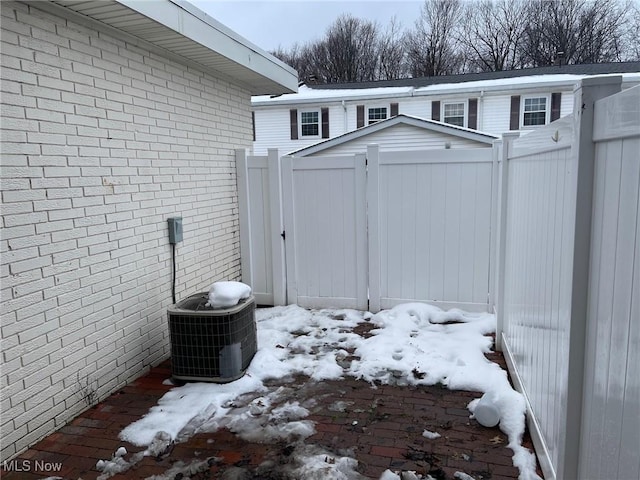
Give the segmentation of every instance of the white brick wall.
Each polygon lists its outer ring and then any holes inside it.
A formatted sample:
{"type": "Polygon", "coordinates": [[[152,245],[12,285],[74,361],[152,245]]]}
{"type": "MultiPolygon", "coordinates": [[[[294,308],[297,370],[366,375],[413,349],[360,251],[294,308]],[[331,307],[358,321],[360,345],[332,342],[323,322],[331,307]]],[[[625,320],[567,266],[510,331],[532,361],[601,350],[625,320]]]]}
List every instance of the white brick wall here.
{"type": "Polygon", "coordinates": [[[10,458],[86,409],[77,379],[96,383],[100,400],[170,355],[165,308],[171,303],[171,253],[167,230],[167,217],[183,216],[184,242],[177,246],[177,298],[206,289],[214,280],[239,278],[239,234],[234,149],[251,146],[250,93],[215,76],[178,63],[99,31],[18,3],[2,1],[2,233],[0,242],[2,283],[2,349],[1,397],[2,461],[10,458]]]}

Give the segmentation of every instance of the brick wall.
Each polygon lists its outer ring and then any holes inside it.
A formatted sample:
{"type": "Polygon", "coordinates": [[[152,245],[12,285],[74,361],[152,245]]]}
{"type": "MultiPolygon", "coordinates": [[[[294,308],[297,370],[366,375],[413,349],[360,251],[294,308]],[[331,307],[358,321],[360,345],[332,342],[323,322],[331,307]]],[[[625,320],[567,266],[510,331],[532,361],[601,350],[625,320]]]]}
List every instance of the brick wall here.
{"type": "Polygon", "coordinates": [[[2,23],[2,137],[1,332],[2,460],[8,459],[87,408],[86,393],[95,389],[99,400],[169,356],[166,308],[171,302],[171,250],[168,242],[167,217],[183,216],[185,241],[177,247],[177,297],[207,289],[211,281],[239,278],[239,231],[234,150],[251,146],[250,93],[212,75],[167,59],[147,49],[145,44],[126,41],[98,30],[89,23],[81,25],[16,2],[1,3],[2,23]]]}

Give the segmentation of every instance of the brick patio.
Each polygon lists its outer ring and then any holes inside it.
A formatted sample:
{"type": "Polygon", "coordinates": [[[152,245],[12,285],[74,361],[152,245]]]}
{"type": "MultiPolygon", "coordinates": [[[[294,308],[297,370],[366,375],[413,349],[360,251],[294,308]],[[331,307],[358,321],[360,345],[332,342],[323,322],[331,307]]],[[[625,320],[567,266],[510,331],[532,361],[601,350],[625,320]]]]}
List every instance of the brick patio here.
{"type": "MultiPolygon", "coordinates": [[[[428,473],[436,479],[453,479],[456,471],[464,472],[477,480],[518,479],[518,470],[512,466],[512,451],[506,447],[507,437],[497,428],[484,428],[470,418],[466,405],[480,393],[448,390],[439,385],[427,387],[378,385],[374,388],[366,382],[350,379],[317,383],[298,376],[286,385],[293,389],[295,399],[314,398],[316,403],[308,419],[315,422],[316,433],[303,442],[308,445],[314,444],[337,454],[347,449],[348,455],[358,460],[360,473],[369,478],[378,478],[386,470],[412,470],[424,475],[428,473]],[[431,440],[421,436],[424,429],[438,432],[442,437],[431,440]],[[346,406],[343,412],[335,410],[336,401],[346,406]]],[[[124,445],[128,452],[124,459],[143,449],[118,440],[118,434],[123,428],[144,415],[170,387],[162,384],[171,375],[170,362],[166,361],[130,385],[122,389],[20,455],[16,460],[23,471],[2,472],[5,479],[36,479],[54,475],[68,479],[94,480],[101,474],[96,469],[96,461],[110,459],[117,448],[124,445]],[[36,461],[39,465],[61,463],[63,469],[56,471],[35,471],[36,461]]],[[[182,464],[199,465],[191,478],[283,478],[270,471],[270,466],[280,466],[287,463],[292,447],[284,443],[266,444],[245,442],[227,429],[197,434],[184,443],[176,443],[158,457],[146,457],[126,472],[110,477],[115,479],[138,478],[170,473],[172,479],[182,464]],[[231,477],[231,470],[248,476],[231,477]]],[[[502,354],[489,354],[490,359],[504,366],[502,354]]],[[[529,438],[525,438],[525,445],[532,448],[529,438]]]]}

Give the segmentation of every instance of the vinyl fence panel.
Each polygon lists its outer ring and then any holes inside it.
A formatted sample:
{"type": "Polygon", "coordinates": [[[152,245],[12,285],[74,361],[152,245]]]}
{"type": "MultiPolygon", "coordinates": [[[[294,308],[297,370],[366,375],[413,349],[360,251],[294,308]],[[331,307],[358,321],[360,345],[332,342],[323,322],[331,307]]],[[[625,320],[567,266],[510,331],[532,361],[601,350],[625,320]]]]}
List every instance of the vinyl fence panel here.
{"type": "Polygon", "coordinates": [[[367,259],[365,179],[366,175],[365,154],[330,157],[283,158],[283,182],[287,264],[287,293],[289,301],[307,307],[334,307],[367,309],[367,259]]]}
{"type": "Polygon", "coordinates": [[[640,139],[640,86],[599,101],[596,105],[596,119],[594,133],[596,145],[589,306],[587,319],[588,327],[587,359],[585,373],[585,399],[581,448],[580,478],[602,478],[623,479],[640,478],[640,462],[638,458],[638,447],[640,443],[640,139]]]}
{"type": "Polygon", "coordinates": [[[244,150],[238,150],[236,154],[238,174],[239,208],[241,227],[240,235],[241,247],[242,280],[251,286],[258,304],[273,305],[285,305],[284,247],[280,235],[282,228],[280,172],[278,150],[269,150],[269,156],[247,156],[244,150]]]}
{"type": "Polygon", "coordinates": [[[446,149],[416,152],[378,152],[379,161],[369,161],[369,182],[374,182],[369,201],[369,234],[378,236],[370,245],[375,245],[374,260],[379,266],[378,278],[371,277],[372,291],[379,291],[380,308],[388,308],[400,303],[411,301],[424,301],[448,308],[455,306],[469,310],[487,310],[488,304],[493,167],[492,150],[488,149],[446,149]]]}
{"type": "Polygon", "coordinates": [[[565,434],[561,420],[566,415],[565,392],[570,322],[571,278],[571,227],[573,219],[571,149],[566,147],[551,152],[533,153],[509,160],[508,204],[507,215],[504,303],[504,315],[508,320],[504,330],[505,346],[516,363],[523,390],[527,395],[546,448],[549,452],[551,465],[558,465],[565,434]]]}

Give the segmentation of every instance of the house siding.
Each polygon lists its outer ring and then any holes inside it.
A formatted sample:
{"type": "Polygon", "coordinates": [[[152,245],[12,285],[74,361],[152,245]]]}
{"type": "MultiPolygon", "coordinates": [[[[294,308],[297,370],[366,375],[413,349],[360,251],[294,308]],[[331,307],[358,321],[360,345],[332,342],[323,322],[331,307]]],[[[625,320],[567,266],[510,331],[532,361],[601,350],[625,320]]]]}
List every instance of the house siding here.
{"type": "Polygon", "coordinates": [[[399,113],[418,117],[430,119],[431,101],[424,99],[408,99],[399,101],[399,113]]]}
{"type": "Polygon", "coordinates": [[[291,144],[298,144],[300,141],[291,140],[290,125],[290,110],[287,108],[280,108],[269,111],[259,109],[255,110],[256,134],[256,140],[254,143],[254,154],[266,154],[267,148],[281,148],[286,149],[286,145],[291,144]]]}
{"type": "Polygon", "coordinates": [[[560,115],[561,118],[572,113],[573,113],[574,96],[572,92],[562,92],[561,102],[560,115]]]}
{"type": "Polygon", "coordinates": [[[250,93],[222,79],[150,52],[143,43],[133,45],[88,24],[80,24],[20,3],[2,2],[2,234],[1,238],[2,360],[2,460],[9,459],[89,407],[86,394],[93,391],[99,401],[170,355],[166,312],[171,299],[171,247],[168,242],[167,217],[183,216],[185,240],[177,246],[177,298],[205,289],[216,279],[240,279],[239,230],[234,149],[248,147],[252,141],[250,93]]]}
{"type": "Polygon", "coordinates": [[[510,95],[503,95],[501,96],[486,96],[481,100],[479,110],[479,130],[498,135],[509,131],[510,111],[510,95]]]}
{"type": "Polygon", "coordinates": [[[357,104],[355,103],[351,104],[346,104],[347,112],[347,128],[346,133],[357,129],[357,112],[356,114],[357,104]]]}

